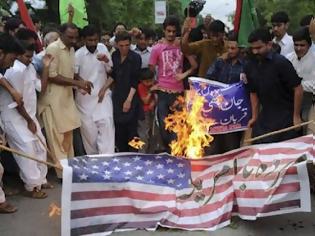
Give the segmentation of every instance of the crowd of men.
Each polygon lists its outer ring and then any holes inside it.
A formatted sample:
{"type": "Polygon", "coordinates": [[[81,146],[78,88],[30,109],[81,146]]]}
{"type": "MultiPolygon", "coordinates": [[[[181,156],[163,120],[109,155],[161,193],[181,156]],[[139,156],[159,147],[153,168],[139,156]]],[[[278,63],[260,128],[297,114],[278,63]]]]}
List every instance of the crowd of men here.
{"type": "MultiPolygon", "coordinates": [[[[152,153],[164,151],[170,152],[169,143],[176,138],[176,134],[166,131],[164,119],[172,112],[170,108],[179,96],[183,95],[188,88],[187,77],[194,75],[228,84],[236,83],[242,80],[247,86],[252,108],[252,117],[248,125],[252,130],[252,137],[300,124],[304,120],[314,119],[315,64],[315,22],[312,15],[305,16],[301,21],[301,27],[290,36],[287,32],[289,25],[289,17],[284,11],[273,13],[271,20],[271,28],[262,28],[254,30],[248,37],[249,49],[239,45],[236,32],[226,32],[225,23],[207,16],[201,27],[191,29],[191,19],[187,18],[181,27],[178,18],[171,16],[167,17],[163,24],[163,38],[157,38],[153,30],[142,28],[133,28],[129,32],[124,24],[118,22],[112,33],[106,32],[101,33],[94,25],[88,25],[81,29],[71,22],[60,25],[48,24],[42,28],[39,19],[33,19],[37,32],[27,29],[21,20],[15,17],[2,19],[3,27],[0,37],[0,107],[1,127],[10,148],[45,161],[49,158],[56,161],[84,154],[110,154],[116,152],[138,151],[128,144],[135,137],[139,137],[146,144],[139,152],[152,153]]],[[[13,154],[25,187],[23,195],[37,199],[47,198],[47,194],[44,189],[54,188],[46,179],[47,165],[13,154]]],[[[243,131],[226,134],[217,135],[206,154],[218,154],[240,147],[243,131]]],[[[300,130],[296,129],[260,140],[260,143],[276,142],[296,137],[308,132],[308,129],[300,130]]],[[[18,209],[5,200],[5,194],[0,187],[0,213],[13,213],[18,209]]],[[[57,176],[62,179],[62,172],[56,169],[57,176]]],[[[0,164],[0,178],[3,174],[3,168],[0,164]]]]}

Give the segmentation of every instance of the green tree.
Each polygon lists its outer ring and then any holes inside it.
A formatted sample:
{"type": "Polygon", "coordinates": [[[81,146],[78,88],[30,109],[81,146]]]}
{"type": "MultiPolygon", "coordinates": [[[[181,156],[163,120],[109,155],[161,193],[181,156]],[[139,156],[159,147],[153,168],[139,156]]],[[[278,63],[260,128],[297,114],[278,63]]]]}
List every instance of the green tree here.
{"type": "Polygon", "coordinates": [[[270,19],[273,13],[279,11],[285,11],[288,13],[290,20],[290,27],[289,31],[291,32],[295,30],[299,27],[299,23],[302,17],[308,14],[314,14],[315,10],[315,1],[313,0],[299,0],[301,1],[293,0],[255,0],[255,5],[258,11],[260,18],[261,22],[270,24],[270,19]]]}

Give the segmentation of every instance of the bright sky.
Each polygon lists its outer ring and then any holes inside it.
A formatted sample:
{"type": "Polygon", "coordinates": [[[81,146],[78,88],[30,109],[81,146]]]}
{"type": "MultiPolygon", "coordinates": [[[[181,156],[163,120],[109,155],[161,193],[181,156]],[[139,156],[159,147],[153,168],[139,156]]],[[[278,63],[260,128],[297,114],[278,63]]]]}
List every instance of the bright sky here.
{"type": "Polygon", "coordinates": [[[203,15],[210,14],[216,19],[218,19],[222,21],[230,27],[231,27],[231,23],[228,23],[227,18],[228,20],[227,15],[228,15],[235,11],[236,7],[236,0],[206,0],[206,3],[202,12],[200,13],[203,15]]]}

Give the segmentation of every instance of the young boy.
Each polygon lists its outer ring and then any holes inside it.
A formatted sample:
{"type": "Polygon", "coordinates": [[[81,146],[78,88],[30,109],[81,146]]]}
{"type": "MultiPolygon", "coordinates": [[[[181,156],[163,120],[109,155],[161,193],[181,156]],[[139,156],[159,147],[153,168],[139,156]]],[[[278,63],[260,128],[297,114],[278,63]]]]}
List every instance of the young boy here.
{"type": "Polygon", "coordinates": [[[154,73],[148,68],[144,69],[142,69],[141,73],[140,82],[138,86],[138,93],[143,105],[144,116],[144,120],[140,120],[138,123],[138,131],[140,139],[145,143],[144,147],[139,151],[143,153],[148,153],[151,147],[151,139],[153,122],[154,118],[154,114],[156,103],[156,99],[155,94],[152,94],[150,90],[152,87],[154,83],[154,73]]]}
{"type": "MultiPolygon", "coordinates": [[[[36,111],[37,103],[36,90],[40,91],[44,93],[47,87],[48,69],[52,59],[49,55],[46,55],[43,60],[44,66],[43,79],[38,79],[34,68],[31,63],[35,48],[34,44],[21,43],[24,49],[24,53],[17,56],[17,60],[15,60],[13,67],[6,71],[4,76],[11,85],[22,95],[24,104],[25,105],[16,107],[12,99],[8,94],[4,97],[5,101],[2,102],[1,111],[1,116],[4,127],[4,131],[7,136],[7,140],[11,148],[35,157],[40,160],[46,160],[47,156],[46,150],[41,141],[45,143],[45,139],[42,133],[38,122],[36,118],[36,111]]],[[[24,183],[26,191],[25,192],[25,196],[39,199],[46,198],[47,194],[41,191],[41,188],[53,188],[46,180],[47,166],[34,161],[19,157],[15,153],[14,155],[15,159],[20,169],[20,176],[24,183]]]]}

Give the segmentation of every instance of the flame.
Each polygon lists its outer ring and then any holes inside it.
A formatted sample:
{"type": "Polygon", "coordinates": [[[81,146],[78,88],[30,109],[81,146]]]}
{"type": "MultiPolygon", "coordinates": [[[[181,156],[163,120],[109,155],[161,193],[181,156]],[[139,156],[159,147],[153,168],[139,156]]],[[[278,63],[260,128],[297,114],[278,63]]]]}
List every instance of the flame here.
{"type": "Polygon", "coordinates": [[[57,215],[57,216],[61,215],[61,208],[56,205],[58,204],[54,203],[51,203],[49,206],[49,217],[52,217],[57,215]]]}
{"type": "Polygon", "coordinates": [[[135,137],[130,141],[129,141],[128,145],[131,146],[131,147],[139,150],[140,149],[142,149],[145,144],[143,141],[141,141],[139,137],[135,137]]]}
{"type": "Polygon", "coordinates": [[[165,120],[165,129],[171,132],[176,133],[177,139],[172,141],[170,145],[172,155],[197,159],[202,157],[204,153],[204,148],[211,145],[209,144],[213,141],[213,137],[209,134],[209,130],[211,126],[215,123],[213,119],[204,118],[202,114],[202,110],[204,105],[204,97],[198,95],[192,91],[188,91],[185,98],[181,96],[176,101],[171,108],[172,114],[168,115],[165,120]],[[191,106],[189,110],[187,105],[187,103],[190,107],[191,106]]]}

